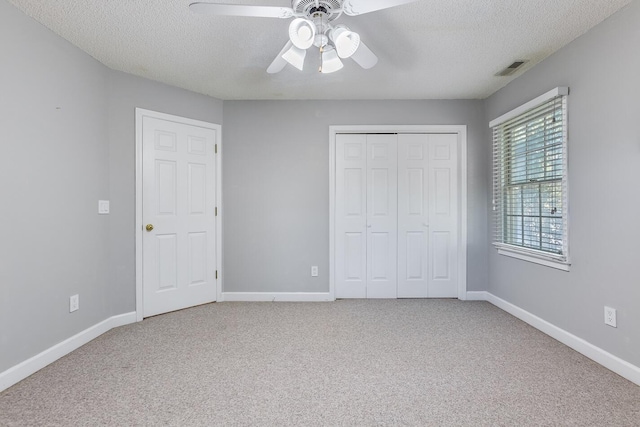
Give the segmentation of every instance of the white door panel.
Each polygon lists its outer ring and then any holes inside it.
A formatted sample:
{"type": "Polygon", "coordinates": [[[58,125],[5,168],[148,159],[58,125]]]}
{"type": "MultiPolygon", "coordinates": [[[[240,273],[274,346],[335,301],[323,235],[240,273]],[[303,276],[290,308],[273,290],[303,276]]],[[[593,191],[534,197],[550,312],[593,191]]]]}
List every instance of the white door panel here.
{"type": "Polygon", "coordinates": [[[207,251],[208,243],[207,234],[202,232],[188,233],[188,239],[189,243],[188,247],[189,269],[189,278],[188,282],[189,286],[201,286],[207,284],[207,270],[208,266],[207,257],[207,251]]]}
{"type": "Polygon", "coordinates": [[[367,149],[367,250],[367,298],[397,298],[397,135],[393,134],[366,135],[367,149]]]}
{"type": "Polygon", "coordinates": [[[430,142],[430,181],[429,193],[432,201],[429,214],[429,222],[431,263],[428,296],[432,298],[447,297],[457,297],[458,293],[457,265],[458,261],[457,234],[458,209],[457,202],[457,134],[433,134],[429,136],[430,142]]]}
{"type": "Polygon", "coordinates": [[[153,225],[153,230],[143,232],[143,312],[145,317],[213,301],[216,299],[216,226],[215,209],[216,193],[215,130],[144,116],[142,125],[143,152],[143,223],[153,225]]]}
{"type": "Polygon", "coordinates": [[[427,234],[426,232],[406,232],[405,236],[406,242],[406,261],[404,264],[406,267],[406,280],[415,281],[424,281],[426,278],[425,270],[426,264],[426,256],[427,256],[425,243],[427,234]]]}
{"type": "Polygon", "coordinates": [[[344,257],[345,271],[344,278],[348,281],[356,281],[364,283],[366,282],[366,271],[365,267],[366,257],[363,250],[366,246],[365,239],[365,233],[360,232],[354,233],[350,233],[344,233],[345,239],[345,252],[344,257]]]}
{"type": "Polygon", "coordinates": [[[398,298],[423,298],[428,296],[428,274],[429,208],[429,134],[400,134],[398,138],[398,169],[399,173],[398,194],[398,298]]]}
{"type": "Polygon", "coordinates": [[[366,164],[366,135],[341,134],[336,136],[336,204],[335,208],[336,226],[335,255],[336,281],[336,298],[366,298],[367,267],[366,252],[366,181],[367,177],[366,164]]]}
{"type": "MultiPolygon", "coordinates": [[[[157,291],[164,291],[177,289],[177,234],[155,234],[155,240],[156,258],[154,261],[157,266],[157,291]]],[[[149,271],[150,276],[156,272],[149,271]]]]}

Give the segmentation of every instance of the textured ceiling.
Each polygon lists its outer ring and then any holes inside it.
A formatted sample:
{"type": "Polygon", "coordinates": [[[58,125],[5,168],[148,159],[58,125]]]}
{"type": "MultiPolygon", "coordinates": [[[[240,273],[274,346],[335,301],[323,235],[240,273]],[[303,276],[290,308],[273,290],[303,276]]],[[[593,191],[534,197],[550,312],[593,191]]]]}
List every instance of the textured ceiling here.
{"type": "MultiPolygon", "coordinates": [[[[369,70],[362,69],[350,59],[345,60],[345,68],[333,74],[318,74],[318,57],[309,50],[302,73],[288,64],[279,74],[267,74],[265,70],[288,39],[288,19],[194,15],[188,8],[189,0],[8,0],[27,14],[111,68],[226,100],[253,99],[479,99],[487,97],[526,70],[608,17],[632,0],[419,0],[414,3],[354,17],[344,15],[333,23],[346,23],[379,57],[378,65],[369,70]],[[520,58],[530,61],[513,77],[494,77],[496,73],[520,58]]],[[[278,6],[291,6],[289,0],[225,0],[224,3],[278,6]]]]}

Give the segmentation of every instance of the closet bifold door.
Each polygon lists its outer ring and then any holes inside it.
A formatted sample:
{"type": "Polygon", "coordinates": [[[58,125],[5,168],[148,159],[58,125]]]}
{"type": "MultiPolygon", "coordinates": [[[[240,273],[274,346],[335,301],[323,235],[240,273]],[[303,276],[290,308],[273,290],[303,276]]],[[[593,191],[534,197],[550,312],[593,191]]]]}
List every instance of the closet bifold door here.
{"type": "Polygon", "coordinates": [[[397,134],[336,134],[335,275],[335,298],[456,298],[458,294],[458,221],[459,217],[458,194],[458,134],[452,133],[403,133],[397,134]]]}
{"type": "Polygon", "coordinates": [[[367,138],[367,292],[367,298],[397,298],[397,229],[398,225],[397,212],[397,134],[369,134],[367,138]]]}
{"type": "Polygon", "coordinates": [[[363,134],[336,134],[336,169],[335,192],[336,196],[335,213],[335,294],[336,298],[367,298],[367,158],[367,136],[363,134]]]}
{"type": "Polygon", "coordinates": [[[336,298],[397,298],[397,136],[393,134],[368,135],[362,134],[337,134],[336,139],[336,186],[335,227],[336,233],[335,246],[336,298]]]}
{"type": "Polygon", "coordinates": [[[429,259],[430,266],[429,273],[428,298],[458,298],[458,219],[459,215],[457,165],[458,161],[457,140],[458,136],[454,134],[430,134],[429,139],[429,259]]]}
{"type": "Polygon", "coordinates": [[[458,237],[457,232],[458,204],[457,199],[457,134],[399,134],[398,166],[398,298],[457,298],[458,237]]]}
{"type": "Polygon", "coordinates": [[[428,297],[429,267],[429,149],[429,134],[399,134],[398,139],[398,298],[424,298],[428,297]]]}

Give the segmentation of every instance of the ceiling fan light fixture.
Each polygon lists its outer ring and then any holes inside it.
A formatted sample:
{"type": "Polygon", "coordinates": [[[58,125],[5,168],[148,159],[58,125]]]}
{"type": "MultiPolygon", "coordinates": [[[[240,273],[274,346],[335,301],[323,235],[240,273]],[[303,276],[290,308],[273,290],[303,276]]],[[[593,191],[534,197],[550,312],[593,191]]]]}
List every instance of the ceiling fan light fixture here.
{"type": "Polygon", "coordinates": [[[340,58],[350,58],[365,70],[373,67],[378,61],[377,57],[360,39],[359,34],[351,31],[344,25],[332,26],[331,22],[343,15],[356,16],[415,2],[419,0],[291,0],[291,7],[227,4],[205,1],[196,1],[188,6],[193,12],[221,16],[235,16],[258,17],[287,19],[294,18],[289,27],[289,42],[266,70],[272,74],[281,71],[287,62],[302,70],[306,49],[314,45],[320,49],[320,71],[327,73],[337,71],[343,67],[340,58]],[[322,52],[327,47],[326,55],[322,52]]]}
{"type": "Polygon", "coordinates": [[[351,31],[346,27],[342,26],[337,26],[332,32],[332,39],[335,45],[337,53],[340,58],[349,58],[357,51],[360,45],[360,38],[359,34],[351,31]]]}
{"type": "Polygon", "coordinates": [[[306,50],[299,48],[293,44],[283,55],[282,53],[282,58],[286,60],[290,64],[302,71],[303,69],[304,61],[306,54],[306,50]]]}
{"type": "Polygon", "coordinates": [[[332,73],[337,71],[343,68],[343,64],[337,54],[336,50],[330,47],[328,47],[323,50],[322,55],[322,59],[321,72],[324,74],[332,73]]]}
{"type": "Polygon", "coordinates": [[[314,23],[304,18],[296,18],[291,23],[289,27],[289,34],[291,42],[299,49],[306,49],[312,46],[315,39],[316,29],[314,23]]]}

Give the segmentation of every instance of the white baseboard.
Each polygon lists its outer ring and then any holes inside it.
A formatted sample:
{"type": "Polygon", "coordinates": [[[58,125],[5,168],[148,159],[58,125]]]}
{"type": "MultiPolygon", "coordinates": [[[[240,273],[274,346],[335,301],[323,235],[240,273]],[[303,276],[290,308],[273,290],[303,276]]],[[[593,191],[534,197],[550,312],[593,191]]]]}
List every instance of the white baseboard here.
{"type": "Polygon", "coordinates": [[[558,327],[527,311],[488,292],[467,292],[467,299],[485,300],[525,322],[596,362],[634,383],[640,385],[640,367],[634,365],[558,327]]]}
{"type": "Polygon", "coordinates": [[[111,317],[81,332],[16,365],[1,373],[0,374],[0,392],[10,387],[48,365],[108,331],[113,328],[136,322],[136,313],[132,312],[111,317]]]}
{"type": "Polygon", "coordinates": [[[466,293],[466,300],[469,301],[487,301],[489,293],[485,291],[469,291],[467,292],[466,293]]]}
{"type": "Polygon", "coordinates": [[[331,297],[330,293],[316,293],[294,292],[290,293],[282,292],[223,292],[220,301],[232,301],[255,302],[315,302],[334,301],[335,299],[331,297]]]}

